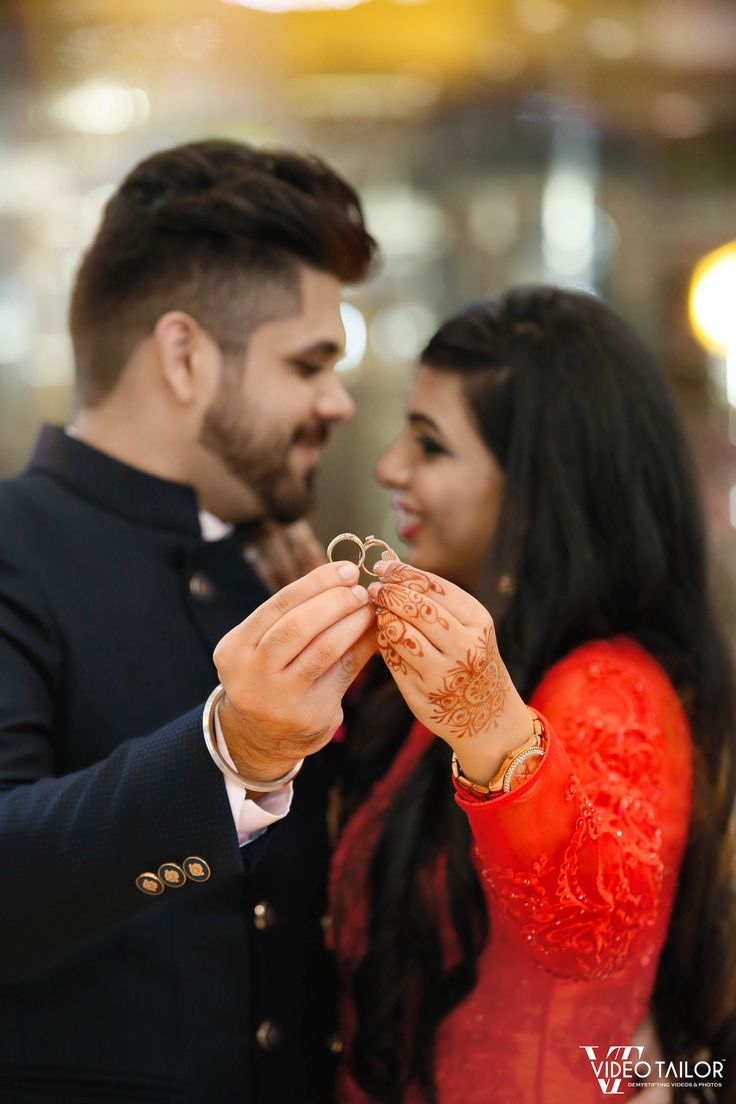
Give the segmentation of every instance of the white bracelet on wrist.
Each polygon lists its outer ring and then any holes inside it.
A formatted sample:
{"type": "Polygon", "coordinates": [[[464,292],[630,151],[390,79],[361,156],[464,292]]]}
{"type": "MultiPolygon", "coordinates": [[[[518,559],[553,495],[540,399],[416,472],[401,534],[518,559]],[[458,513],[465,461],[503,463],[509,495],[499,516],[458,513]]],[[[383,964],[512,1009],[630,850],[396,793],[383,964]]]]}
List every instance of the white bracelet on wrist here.
{"type": "Polygon", "coordinates": [[[222,685],[218,684],[206,701],[203,712],[202,725],[205,744],[212,759],[222,774],[245,790],[264,793],[272,792],[279,789],[294,779],[301,769],[304,759],[300,759],[289,771],[278,779],[267,781],[258,781],[247,779],[226,762],[218,749],[215,728],[215,718],[220,702],[227,692],[222,685]]]}

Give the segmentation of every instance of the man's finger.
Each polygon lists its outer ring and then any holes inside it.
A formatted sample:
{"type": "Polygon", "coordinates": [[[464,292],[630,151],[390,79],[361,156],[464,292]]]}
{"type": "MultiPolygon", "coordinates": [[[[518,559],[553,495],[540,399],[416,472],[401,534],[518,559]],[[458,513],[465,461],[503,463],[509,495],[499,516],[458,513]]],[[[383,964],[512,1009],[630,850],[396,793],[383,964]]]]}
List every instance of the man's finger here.
{"type": "Polygon", "coordinates": [[[319,690],[325,689],[329,692],[342,697],[359,673],[376,652],[376,643],[375,624],[371,624],[358,639],[333,666],[328,669],[315,684],[314,689],[319,690]]]}
{"type": "Polygon", "coordinates": [[[255,647],[272,626],[287,614],[312,598],[334,587],[352,587],[358,582],[359,572],[356,565],[344,560],[322,565],[303,577],[283,588],[265,602],[228,635],[234,634],[233,642],[243,647],[255,647]]]}
{"type": "Polygon", "coordinates": [[[365,604],[329,626],[312,639],[308,646],[299,653],[290,665],[289,670],[295,674],[305,683],[311,686],[336,664],[340,663],[355,644],[371,627],[375,626],[375,612],[370,604],[365,604]]]}
{"type": "Polygon", "coordinates": [[[375,614],[363,586],[349,587],[334,587],[308,600],[286,614],[264,634],[257,647],[258,655],[269,656],[269,664],[275,669],[284,670],[328,630],[362,607],[366,609],[368,616],[374,619],[375,614]]]}

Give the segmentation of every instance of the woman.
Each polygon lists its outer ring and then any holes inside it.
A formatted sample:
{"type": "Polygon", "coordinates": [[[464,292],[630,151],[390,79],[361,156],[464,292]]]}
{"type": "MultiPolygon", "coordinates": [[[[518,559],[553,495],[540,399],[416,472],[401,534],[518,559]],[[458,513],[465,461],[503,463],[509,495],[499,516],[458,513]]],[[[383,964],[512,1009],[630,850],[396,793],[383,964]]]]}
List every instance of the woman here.
{"type": "MultiPolygon", "coordinates": [[[[426,348],[408,406],[405,430],[378,463],[378,478],[392,489],[410,564],[385,564],[374,587],[380,652],[414,718],[384,687],[361,705],[349,744],[346,823],[332,873],[333,942],[341,975],[346,1047],[337,1100],[455,1104],[598,1101],[603,1091],[629,1097],[650,1063],[653,1082],[666,1079],[651,1050],[623,1051],[651,1009],[667,1059],[725,1058],[719,1101],[736,1099],[736,1009],[730,816],[736,786],[733,741],[736,725],[732,671],[707,598],[703,528],[686,448],[662,379],[644,347],[614,314],[593,297],[549,288],[522,288],[464,311],[442,326],[426,348]],[[638,1059],[637,1072],[616,1083],[606,1059],[638,1059]]],[[[710,1099],[700,1088],[687,1099],[710,1099]]]]}

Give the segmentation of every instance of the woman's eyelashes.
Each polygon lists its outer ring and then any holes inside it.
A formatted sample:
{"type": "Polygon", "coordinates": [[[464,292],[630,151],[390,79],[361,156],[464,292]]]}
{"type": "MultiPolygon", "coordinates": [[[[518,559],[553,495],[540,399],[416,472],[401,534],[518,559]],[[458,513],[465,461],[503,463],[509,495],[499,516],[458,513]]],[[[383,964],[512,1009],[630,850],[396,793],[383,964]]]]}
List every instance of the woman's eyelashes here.
{"type": "Polygon", "coordinates": [[[419,434],[415,436],[415,442],[423,454],[428,457],[438,456],[443,454],[447,455],[449,451],[433,438],[424,434],[419,434]]]}

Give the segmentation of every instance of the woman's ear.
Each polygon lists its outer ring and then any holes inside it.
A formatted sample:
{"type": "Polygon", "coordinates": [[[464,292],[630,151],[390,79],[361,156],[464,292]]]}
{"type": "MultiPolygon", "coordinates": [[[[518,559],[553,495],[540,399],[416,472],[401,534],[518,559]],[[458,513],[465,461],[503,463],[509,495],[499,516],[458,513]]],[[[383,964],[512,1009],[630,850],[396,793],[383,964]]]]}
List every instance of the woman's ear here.
{"type": "Polygon", "coordinates": [[[192,316],[183,311],[168,311],[159,318],[153,330],[153,336],[163,383],[175,401],[182,405],[209,403],[214,393],[219,375],[220,361],[217,344],[192,316]]]}

